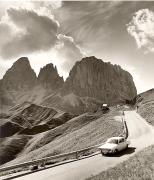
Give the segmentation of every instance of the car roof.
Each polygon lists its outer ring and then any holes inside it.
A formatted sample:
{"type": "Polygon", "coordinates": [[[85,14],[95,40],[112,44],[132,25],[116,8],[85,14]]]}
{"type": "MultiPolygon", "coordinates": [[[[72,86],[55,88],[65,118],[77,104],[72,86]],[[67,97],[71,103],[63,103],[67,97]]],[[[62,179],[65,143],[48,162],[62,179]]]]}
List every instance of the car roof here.
{"type": "Polygon", "coordinates": [[[107,140],[112,140],[112,139],[116,140],[123,139],[123,137],[112,137],[107,140]]]}

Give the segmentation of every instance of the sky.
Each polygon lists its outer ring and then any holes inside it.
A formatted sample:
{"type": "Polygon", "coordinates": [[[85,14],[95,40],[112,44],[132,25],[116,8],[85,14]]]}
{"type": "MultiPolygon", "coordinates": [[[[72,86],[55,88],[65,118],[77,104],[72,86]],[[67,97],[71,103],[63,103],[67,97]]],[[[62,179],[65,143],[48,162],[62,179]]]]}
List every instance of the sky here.
{"type": "Polygon", "coordinates": [[[113,64],[118,64],[124,69],[128,71],[132,74],[138,93],[143,92],[154,87],[154,6],[154,2],[146,1],[94,1],[62,1],[0,1],[0,78],[2,78],[5,73],[19,57],[25,56],[29,58],[32,67],[38,76],[40,68],[49,63],[53,63],[57,68],[60,75],[66,79],[75,62],[80,60],[86,56],[94,56],[101,59],[106,62],[110,62],[113,64]]]}

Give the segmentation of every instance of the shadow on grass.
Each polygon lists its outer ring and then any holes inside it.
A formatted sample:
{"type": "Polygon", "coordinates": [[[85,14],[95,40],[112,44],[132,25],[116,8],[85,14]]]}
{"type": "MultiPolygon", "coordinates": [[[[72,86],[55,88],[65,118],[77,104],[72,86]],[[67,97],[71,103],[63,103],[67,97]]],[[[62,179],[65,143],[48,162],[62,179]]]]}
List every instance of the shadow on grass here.
{"type": "Polygon", "coordinates": [[[136,148],[134,147],[128,147],[128,148],[122,151],[118,152],[114,154],[109,154],[104,156],[113,157],[121,157],[121,156],[130,154],[134,153],[136,148]]]}

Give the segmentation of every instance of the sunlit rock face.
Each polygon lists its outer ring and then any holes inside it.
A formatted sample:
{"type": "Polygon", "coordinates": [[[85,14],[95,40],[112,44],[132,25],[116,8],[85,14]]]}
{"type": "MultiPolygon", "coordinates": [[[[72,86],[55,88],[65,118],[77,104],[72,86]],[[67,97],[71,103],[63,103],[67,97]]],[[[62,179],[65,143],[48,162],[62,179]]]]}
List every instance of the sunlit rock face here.
{"type": "Polygon", "coordinates": [[[48,88],[52,90],[56,90],[62,87],[64,82],[63,77],[60,77],[57,71],[57,68],[52,65],[54,64],[47,64],[47,65],[42,68],[41,68],[40,72],[38,76],[38,80],[41,85],[46,88],[48,88]]]}
{"type": "Polygon", "coordinates": [[[120,66],[116,65],[113,65],[110,63],[103,62],[103,61],[92,56],[93,57],[88,57],[84,58],[79,62],[76,63],[72,69],[64,85],[63,92],[63,94],[68,94],[71,92],[81,97],[91,97],[102,100],[103,101],[107,103],[113,104],[114,103],[121,102],[127,99],[131,99],[135,97],[137,93],[136,88],[134,84],[132,76],[127,71],[123,70],[120,66]]]}

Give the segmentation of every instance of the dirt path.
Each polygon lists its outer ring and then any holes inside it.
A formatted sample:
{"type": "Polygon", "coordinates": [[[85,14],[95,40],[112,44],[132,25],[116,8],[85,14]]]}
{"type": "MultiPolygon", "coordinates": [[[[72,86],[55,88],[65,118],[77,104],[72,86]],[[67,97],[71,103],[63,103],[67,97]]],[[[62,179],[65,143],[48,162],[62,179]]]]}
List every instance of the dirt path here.
{"type": "Polygon", "coordinates": [[[21,180],[52,180],[50,179],[59,180],[81,180],[91,176],[91,175],[95,175],[111,167],[115,166],[125,160],[126,160],[142,149],[152,144],[154,144],[154,128],[147,123],[143,118],[134,111],[126,111],[125,114],[125,120],[126,120],[129,132],[129,137],[128,137],[131,141],[131,147],[125,151],[118,155],[111,157],[102,157],[100,154],[89,158],[77,161],[67,164],[59,166],[49,169],[41,171],[28,175],[18,178],[16,179],[21,180]]]}

